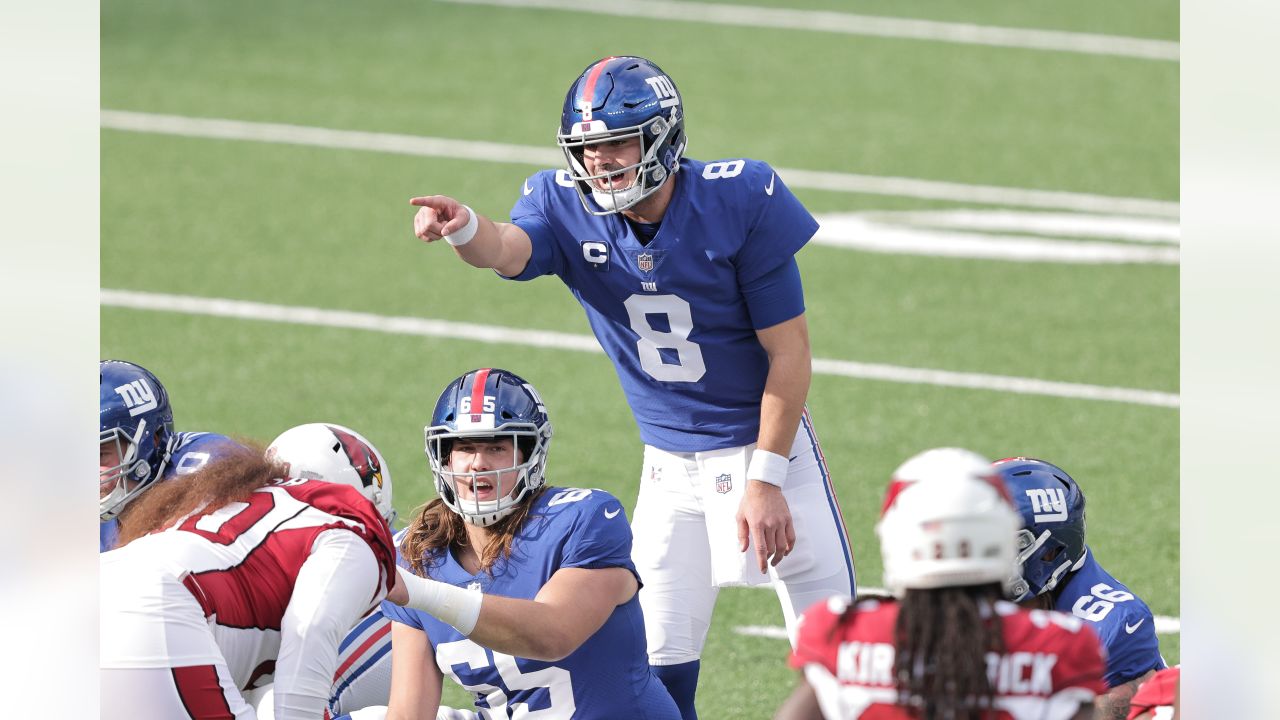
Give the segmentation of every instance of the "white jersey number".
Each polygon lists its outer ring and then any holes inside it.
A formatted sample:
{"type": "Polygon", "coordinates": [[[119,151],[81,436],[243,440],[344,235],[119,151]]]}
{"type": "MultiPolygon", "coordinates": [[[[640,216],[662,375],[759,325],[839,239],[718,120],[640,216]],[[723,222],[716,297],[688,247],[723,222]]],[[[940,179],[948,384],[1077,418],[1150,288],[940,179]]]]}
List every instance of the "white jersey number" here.
{"type": "Polygon", "coordinates": [[[534,720],[571,720],[576,709],[570,672],[555,666],[528,673],[520,671],[513,656],[493,651],[488,651],[469,639],[438,644],[436,648],[436,664],[464,689],[484,696],[495,717],[507,717],[534,720]],[[539,710],[530,710],[527,703],[513,702],[508,710],[508,698],[501,688],[486,684],[468,685],[461,682],[453,667],[464,664],[474,671],[491,666],[497,670],[503,682],[510,691],[546,688],[549,698],[549,707],[539,710]],[[493,652],[491,663],[488,652],[493,652]]]}
{"type": "Polygon", "coordinates": [[[1108,615],[1116,603],[1128,601],[1134,599],[1134,595],[1122,590],[1115,589],[1104,583],[1098,583],[1091,588],[1091,595],[1080,596],[1074,604],[1072,610],[1074,615],[1088,621],[1098,622],[1108,615]]]}
{"type": "Polygon", "coordinates": [[[740,159],[739,160],[714,162],[708,163],[704,166],[702,175],[706,179],[710,180],[735,177],[741,173],[745,166],[745,161],[740,159]]]}
{"type": "Polygon", "coordinates": [[[691,308],[688,302],[675,295],[639,295],[633,294],[624,302],[632,330],[640,336],[637,342],[638,355],[642,368],[655,379],[665,382],[696,382],[702,378],[706,371],[705,363],[699,346],[688,339],[693,327],[691,308]],[[656,330],[648,320],[650,315],[665,316],[669,330],[656,330]],[[674,351],[677,360],[674,364],[666,362],[659,350],[663,349],[674,351]]]}

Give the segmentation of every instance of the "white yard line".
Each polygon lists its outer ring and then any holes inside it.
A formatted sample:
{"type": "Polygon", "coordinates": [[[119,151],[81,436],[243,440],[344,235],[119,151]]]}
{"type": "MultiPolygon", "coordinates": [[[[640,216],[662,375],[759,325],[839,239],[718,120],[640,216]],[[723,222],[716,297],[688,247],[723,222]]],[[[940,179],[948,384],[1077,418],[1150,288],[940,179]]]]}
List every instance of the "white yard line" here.
{"type": "MultiPolygon", "coordinates": [[[[445,338],[597,353],[603,352],[592,336],[547,331],[538,331],[411,317],[395,317],[356,312],[294,306],[285,306],[239,300],[185,296],[103,288],[99,302],[104,306],[329,327],[338,327],[396,334],[445,338]]],[[[813,364],[814,373],[855,378],[1090,400],[1099,400],[1171,408],[1179,407],[1179,395],[1151,391],[1058,382],[1024,378],[892,366],[815,358],[813,364]]]]}
{"type": "MultiPolygon", "coordinates": [[[[190,137],[263,142],[419,156],[531,165],[546,168],[562,166],[564,156],[554,148],[396,134],[330,129],[296,125],[168,115],[114,110],[101,110],[101,126],[108,129],[190,137]]],[[[790,187],[830,191],[1096,213],[1177,218],[1180,211],[1178,202],[967,184],[908,178],[777,168],[778,173],[790,187]]]]}
{"type": "Polygon", "coordinates": [[[1001,27],[833,12],[692,2],[612,0],[444,0],[459,4],[544,9],[726,25],[821,32],[1089,54],[1179,62],[1180,44],[1172,41],[1060,31],[1001,27]]]}
{"type": "Polygon", "coordinates": [[[1031,212],[1007,210],[977,209],[957,209],[952,210],[896,211],[873,211],[857,213],[858,217],[878,223],[970,231],[1017,232],[1057,237],[1102,238],[1157,244],[1180,245],[1180,226],[1177,220],[1110,216],[1096,216],[1066,213],[1031,212]]]}
{"type": "MultiPolygon", "coordinates": [[[[820,228],[813,239],[813,243],[873,252],[1025,262],[1047,262],[1093,264],[1180,264],[1180,249],[1166,245],[1133,244],[1067,240],[1011,235],[998,235],[935,229],[899,223],[876,222],[870,215],[857,213],[819,214],[820,228]]],[[[1043,223],[1045,229],[1052,223],[1043,223]]]]}

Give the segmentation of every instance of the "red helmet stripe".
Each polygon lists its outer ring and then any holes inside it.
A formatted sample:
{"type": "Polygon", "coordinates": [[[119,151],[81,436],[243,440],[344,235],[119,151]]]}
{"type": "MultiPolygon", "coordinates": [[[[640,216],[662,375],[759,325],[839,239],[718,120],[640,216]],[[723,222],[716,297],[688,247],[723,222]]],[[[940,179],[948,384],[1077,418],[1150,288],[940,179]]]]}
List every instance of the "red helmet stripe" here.
{"type": "Polygon", "coordinates": [[[589,72],[582,93],[582,97],[586,102],[586,107],[578,107],[583,116],[583,121],[590,121],[592,118],[592,111],[594,99],[595,86],[599,77],[607,63],[617,57],[611,56],[599,61],[589,72]]]}
{"type": "Polygon", "coordinates": [[[484,407],[484,390],[491,368],[476,370],[471,392],[471,422],[480,422],[480,415],[484,407]]]}

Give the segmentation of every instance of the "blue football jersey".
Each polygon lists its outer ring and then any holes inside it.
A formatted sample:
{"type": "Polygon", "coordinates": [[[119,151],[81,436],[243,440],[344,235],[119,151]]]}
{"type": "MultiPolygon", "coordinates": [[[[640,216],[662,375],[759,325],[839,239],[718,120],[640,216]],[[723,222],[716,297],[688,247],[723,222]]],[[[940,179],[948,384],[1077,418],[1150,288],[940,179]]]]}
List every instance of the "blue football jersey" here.
{"type": "Polygon", "coordinates": [[[1087,546],[1083,566],[1069,575],[1058,594],[1054,609],[1083,619],[1089,622],[1099,637],[1107,655],[1105,681],[1110,688],[1141,676],[1150,670],[1163,668],[1167,666],[1160,654],[1152,611],[1144,602],[1100,566],[1087,546]]]}
{"type": "MultiPolygon", "coordinates": [[[[545,711],[545,717],[677,720],[681,715],[663,685],[651,672],[647,660],[644,621],[637,596],[615,609],[603,626],[570,655],[556,662],[533,660],[493,651],[464,638],[456,629],[425,613],[384,602],[382,611],[393,620],[426,631],[441,671],[474,695],[476,708],[486,717],[507,718],[512,711],[545,711]]],[[[630,557],[632,536],[621,503],[606,491],[571,488],[548,488],[535,502],[513,542],[511,557],[498,559],[490,573],[470,574],[448,551],[440,552],[443,563],[428,570],[431,578],[461,587],[477,587],[485,593],[532,600],[552,575],[561,568],[597,568],[620,567],[636,572],[630,557]]]]}
{"type": "Polygon", "coordinates": [[[787,263],[817,230],[817,222],[765,162],[742,159],[705,162],[682,159],[673,195],[655,238],[643,245],[622,215],[594,216],[586,212],[565,170],[545,170],[528,179],[512,211],[512,221],[530,236],[534,251],[525,269],[513,279],[526,280],[551,273],[560,277],[585,310],[595,336],[613,362],[645,443],[670,451],[701,451],[747,445],[758,439],[760,404],[769,364],[755,331],[789,318],[771,318],[759,325],[753,322],[741,288],[787,263]]]}
{"type": "MultiPolygon", "coordinates": [[[[180,432],[175,434],[174,449],[161,481],[194,472],[204,466],[209,460],[230,449],[242,447],[226,435],[203,432],[180,432]]],[[[117,518],[100,523],[100,553],[109,550],[115,545],[119,532],[117,518]]]]}

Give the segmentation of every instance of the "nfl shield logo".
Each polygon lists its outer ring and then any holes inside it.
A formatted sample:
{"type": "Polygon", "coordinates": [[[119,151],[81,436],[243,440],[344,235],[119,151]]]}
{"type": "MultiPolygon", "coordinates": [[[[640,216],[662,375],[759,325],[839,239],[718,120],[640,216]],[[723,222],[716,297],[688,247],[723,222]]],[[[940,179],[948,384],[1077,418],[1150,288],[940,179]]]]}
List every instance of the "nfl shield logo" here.
{"type": "Polygon", "coordinates": [[[726,494],[732,490],[732,479],[730,474],[723,474],[715,477],[715,488],[717,493],[726,494]]]}
{"type": "Polygon", "coordinates": [[[654,257],[652,253],[640,253],[636,258],[638,267],[642,272],[647,273],[652,271],[654,267],[654,257]]]}

